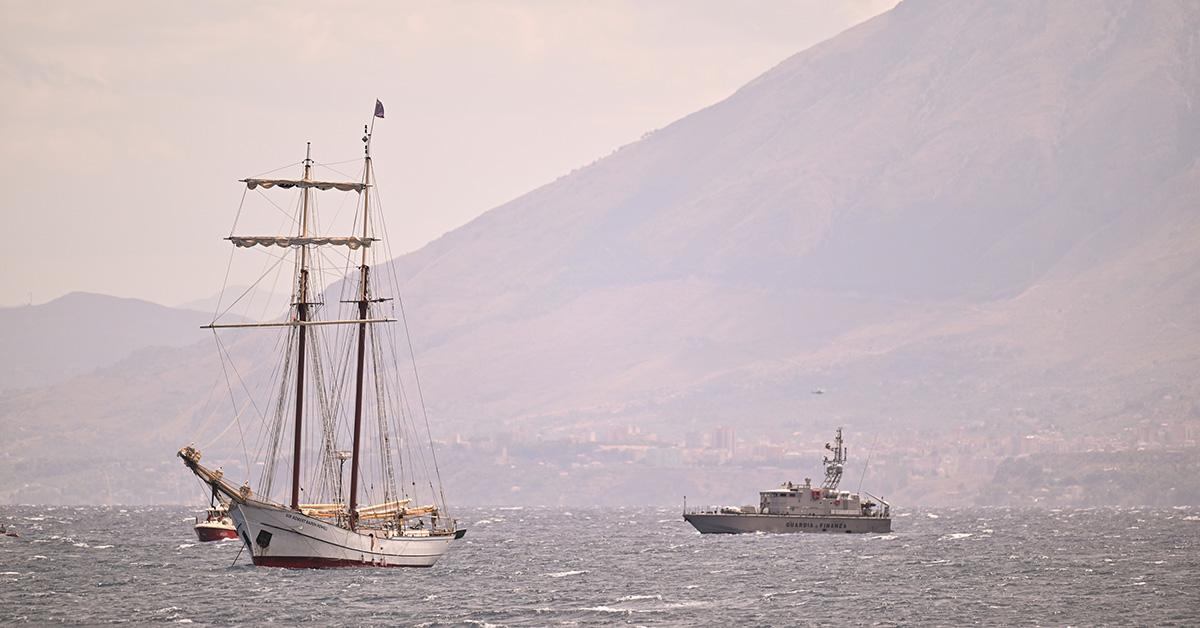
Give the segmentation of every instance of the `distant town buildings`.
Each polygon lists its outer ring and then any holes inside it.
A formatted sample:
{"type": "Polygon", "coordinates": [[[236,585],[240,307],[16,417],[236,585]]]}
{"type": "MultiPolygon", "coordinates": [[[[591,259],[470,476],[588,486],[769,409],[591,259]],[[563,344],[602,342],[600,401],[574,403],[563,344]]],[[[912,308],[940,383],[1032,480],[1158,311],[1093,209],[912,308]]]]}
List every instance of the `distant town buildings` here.
{"type": "MultiPolygon", "coordinates": [[[[909,502],[1034,504],[1054,498],[1081,505],[1102,497],[1115,468],[1127,469],[1147,451],[1173,452],[1176,459],[1200,448],[1200,417],[1189,416],[1176,420],[1145,419],[1111,433],[1084,433],[1048,425],[1047,421],[1020,415],[1005,423],[979,421],[936,430],[896,429],[871,433],[846,425],[850,454],[848,482],[867,477],[874,491],[909,502]],[[1114,460],[1085,472],[1072,465],[1093,463],[1099,460],[1114,460]]],[[[457,435],[444,446],[468,465],[484,460],[524,481],[512,490],[536,491],[548,476],[571,482],[590,480],[595,487],[627,477],[659,478],[651,469],[670,470],[672,477],[709,477],[714,468],[723,467],[770,482],[818,477],[828,429],[803,429],[777,434],[745,434],[730,422],[705,429],[691,429],[679,435],[662,437],[635,423],[566,426],[556,431],[513,430],[484,435],[457,435]],[[639,466],[647,470],[639,477],[639,466]]]]}

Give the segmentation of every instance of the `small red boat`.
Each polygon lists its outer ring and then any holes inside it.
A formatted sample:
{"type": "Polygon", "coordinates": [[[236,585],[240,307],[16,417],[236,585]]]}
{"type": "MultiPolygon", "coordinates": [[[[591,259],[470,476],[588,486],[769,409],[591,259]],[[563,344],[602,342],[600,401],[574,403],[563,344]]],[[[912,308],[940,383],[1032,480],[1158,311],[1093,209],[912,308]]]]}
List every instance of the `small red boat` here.
{"type": "Polygon", "coordinates": [[[194,529],[200,542],[218,541],[224,539],[234,539],[238,536],[233,522],[229,515],[226,507],[223,505],[207,509],[206,521],[200,521],[197,517],[194,529]]]}

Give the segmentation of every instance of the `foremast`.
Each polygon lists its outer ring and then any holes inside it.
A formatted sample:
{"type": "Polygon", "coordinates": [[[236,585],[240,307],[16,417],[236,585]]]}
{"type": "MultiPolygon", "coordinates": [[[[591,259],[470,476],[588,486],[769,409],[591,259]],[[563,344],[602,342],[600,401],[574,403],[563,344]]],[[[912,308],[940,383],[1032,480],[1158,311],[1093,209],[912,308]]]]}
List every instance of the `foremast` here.
{"type": "MultiPolygon", "coordinates": [[[[300,263],[297,293],[296,316],[298,323],[298,351],[296,375],[294,435],[291,501],[289,506],[294,510],[300,510],[300,482],[305,364],[307,327],[304,323],[308,320],[307,290],[308,286],[308,245],[303,243],[300,247],[300,263]]],[[[308,238],[308,224],[311,187],[302,186],[302,210],[299,238],[308,238]]],[[[303,182],[312,183],[311,170],[312,166],[311,151],[311,143],[307,143],[304,164],[303,182]]]]}

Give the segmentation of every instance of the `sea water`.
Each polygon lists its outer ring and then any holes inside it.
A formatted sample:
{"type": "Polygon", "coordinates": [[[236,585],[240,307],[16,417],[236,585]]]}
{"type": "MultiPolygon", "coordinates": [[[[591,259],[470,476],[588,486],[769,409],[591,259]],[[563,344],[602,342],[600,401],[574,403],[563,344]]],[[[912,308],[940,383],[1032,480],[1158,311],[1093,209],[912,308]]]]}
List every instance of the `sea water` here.
{"type": "Polygon", "coordinates": [[[897,511],[891,534],[698,535],[673,508],[576,509],[550,508],[465,508],[453,513],[469,531],[432,569],[289,570],[253,567],[237,541],[198,543],[192,530],[194,511],[178,507],[76,507],[0,506],[0,521],[17,528],[22,538],[0,537],[0,623],[65,624],[149,623],[236,624],[279,623],[445,625],[718,625],[739,622],[753,625],[838,624],[1200,624],[1200,508],[1051,510],[969,509],[897,511]]]}

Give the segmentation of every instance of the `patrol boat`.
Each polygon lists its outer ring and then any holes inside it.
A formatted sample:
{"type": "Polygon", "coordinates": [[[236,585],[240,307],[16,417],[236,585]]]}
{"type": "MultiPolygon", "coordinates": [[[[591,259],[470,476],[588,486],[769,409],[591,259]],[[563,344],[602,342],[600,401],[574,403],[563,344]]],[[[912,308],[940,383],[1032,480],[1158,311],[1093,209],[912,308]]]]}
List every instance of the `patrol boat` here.
{"type": "Polygon", "coordinates": [[[842,428],[838,427],[834,444],[827,443],[825,447],[833,456],[824,456],[825,480],[821,486],[812,486],[811,479],[806,478],[802,486],[787,481],[778,488],[760,491],[760,505],[688,510],[685,503],[683,518],[703,534],[819,532],[866,533],[884,533],[891,532],[890,503],[864,492],[865,499],[857,493],[838,490],[847,456],[847,449],[843,446],[842,428]]]}

